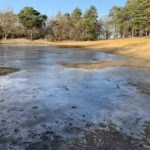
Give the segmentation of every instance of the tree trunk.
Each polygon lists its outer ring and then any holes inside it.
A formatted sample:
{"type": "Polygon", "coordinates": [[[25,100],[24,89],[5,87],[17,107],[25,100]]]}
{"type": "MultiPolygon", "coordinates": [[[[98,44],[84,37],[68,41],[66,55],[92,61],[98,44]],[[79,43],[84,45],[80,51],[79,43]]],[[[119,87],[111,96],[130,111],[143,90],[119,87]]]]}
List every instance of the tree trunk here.
{"type": "Polygon", "coordinates": [[[123,38],[125,38],[125,32],[123,32],[123,38]]]}
{"type": "Polygon", "coordinates": [[[146,29],[146,37],[148,37],[148,31],[146,29]]]}
{"type": "Polygon", "coordinates": [[[109,34],[110,33],[106,32],[106,40],[109,38],[109,34]]]}
{"type": "Polygon", "coordinates": [[[30,40],[34,41],[33,40],[33,29],[31,29],[30,38],[30,40]]]}
{"type": "Polygon", "coordinates": [[[134,29],[132,29],[132,39],[134,36],[134,29]]]}
{"type": "Polygon", "coordinates": [[[5,35],[4,39],[7,40],[8,35],[5,35]]]}
{"type": "Polygon", "coordinates": [[[4,38],[4,43],[6,43],[8,35],[9,34],[4,34],[3,40],[4,38]]]}

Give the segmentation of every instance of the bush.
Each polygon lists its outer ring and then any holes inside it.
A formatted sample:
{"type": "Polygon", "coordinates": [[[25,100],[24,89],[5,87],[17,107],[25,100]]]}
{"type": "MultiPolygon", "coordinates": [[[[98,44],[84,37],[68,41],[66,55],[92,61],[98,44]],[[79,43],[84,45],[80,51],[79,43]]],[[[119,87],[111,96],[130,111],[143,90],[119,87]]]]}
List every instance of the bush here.
{"type": "Polygon", "coordinates": [[[52,42],[56,41],[54,37],[55,36],[50,35],[52,34],[47,34],[45,37],[46,40],[52,42]]]}

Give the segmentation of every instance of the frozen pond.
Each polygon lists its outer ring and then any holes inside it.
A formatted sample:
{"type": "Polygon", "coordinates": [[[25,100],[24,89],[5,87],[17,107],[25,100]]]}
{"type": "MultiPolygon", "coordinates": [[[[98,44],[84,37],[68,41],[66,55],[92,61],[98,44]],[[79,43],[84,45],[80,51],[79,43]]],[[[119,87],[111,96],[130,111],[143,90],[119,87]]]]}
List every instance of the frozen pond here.
{"type": "MultiPolygon", "coordinates": [[[[59,136],[67,140],[76,137],[80,138],[84,135],[82,129],[88,126],[88,130],[93,130],[97,128],[102,124],[113,124],[114,127],[122,133],[137,139],[145,139],[144,126],[145,121],[150,121],[150,95],[141,92],[137,87],[130,84],[130,82],[150,84],[150,69],[144,69],[124,67],[112,68],[89,70],[73,68],[66,68],[57,64],[58,61],[92,62],[98,60],[115,60],[126,59],[119,56],[97,52],[73,48],[71,49],[62,49],[49,46],[37,45],[9,45],[8,47],[0,45],[0,66],[11,67],[16,67],[22,69],[18,72],[4,76],[0,76],[0,149],[4,150],[15,149],[20,150],[29,149],[35,149],[34,144],[42,142],[41,136],[45,133],[49,132],[47,138],[51,138],[50,131],[52,135],[59,136]]],[[[48,142],[39,150],[47,150],[50,146],[54,149],[58,149],[58,144],[47,144],[48,142]]],[[[150,143],[146,143],[145,149],[149,148],[150,143]]],[[[66,149],[67,148],[63,145],[61,149],[66,149]]]]}

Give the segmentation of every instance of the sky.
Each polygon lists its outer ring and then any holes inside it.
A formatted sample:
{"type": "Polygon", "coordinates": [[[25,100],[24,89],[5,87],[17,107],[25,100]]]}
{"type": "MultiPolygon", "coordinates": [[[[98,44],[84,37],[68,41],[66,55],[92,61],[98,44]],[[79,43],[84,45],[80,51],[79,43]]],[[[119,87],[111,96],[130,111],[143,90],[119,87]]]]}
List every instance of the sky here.
{"type": "Polygon", "coordinates": [[[100,17],[105,16],[107,15],[110,8],[114,5],[122,6],[124,5],[126,0],[0,0],[0,9],[8,8],[8,7],[13,9],[15,13],[17,13],[25,6],[30,6],[37,10],[43,14],[45,14],[50,17],[54,16],[59,11],[64,12],[62,13],[69,12],[70,14],[75,7],[79,7],[84,12],[90,5],[94,5],[97,9],[99,16],[100,17]]]}

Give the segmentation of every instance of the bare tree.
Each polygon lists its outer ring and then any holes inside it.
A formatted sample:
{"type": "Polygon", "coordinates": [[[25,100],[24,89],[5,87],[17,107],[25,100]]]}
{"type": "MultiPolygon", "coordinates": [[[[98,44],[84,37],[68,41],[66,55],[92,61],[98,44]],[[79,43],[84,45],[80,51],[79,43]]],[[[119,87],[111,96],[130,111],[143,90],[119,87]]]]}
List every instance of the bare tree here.
{"type": "Polygon", "coordinates": [[[4,40],[5,38],[5,41],[8,37],[9,36],[13,35],[13,34],[15,31],[16,24],[17,20],[17,16],[13,13],[13,10],[9,9],[7,9],[1,12],[0,13],[0,26],[2,29],[2,36],[4,40]]]}
{"type": "Polygon", "coordinates": [[[112,31],[113,30],[112,26],[110,22],[111,22],[111,18],[108,16],[104,17],[102,19],[102,29],[101,33],[103,38],[107,39],[111,37],[112,31]]]}

